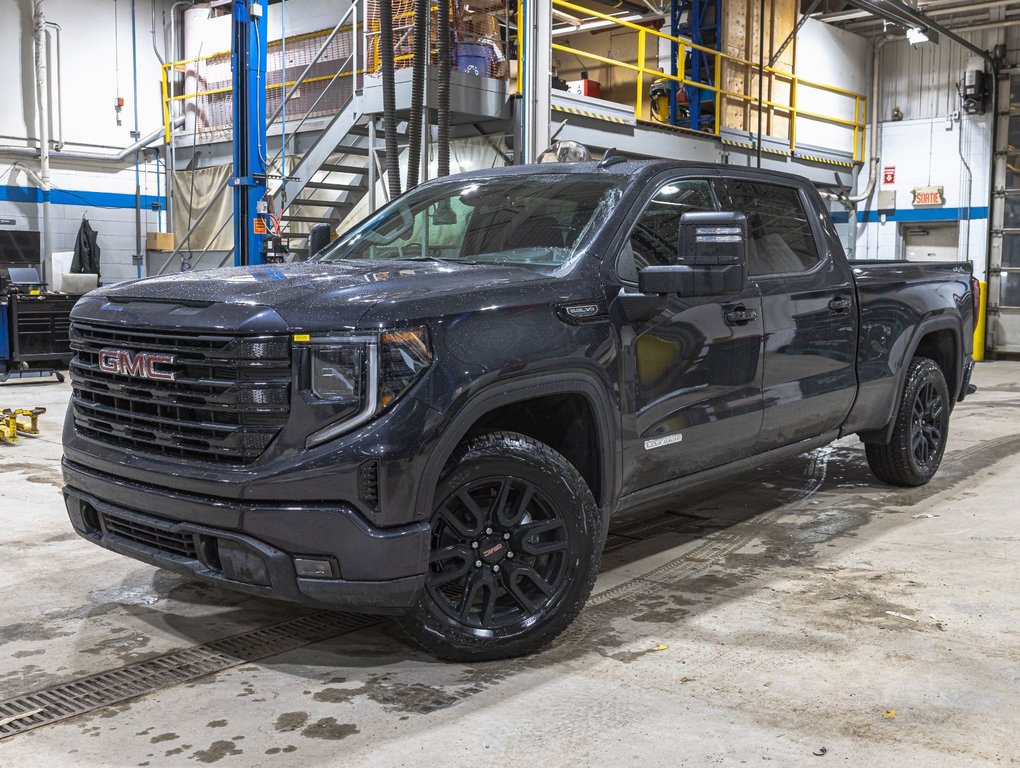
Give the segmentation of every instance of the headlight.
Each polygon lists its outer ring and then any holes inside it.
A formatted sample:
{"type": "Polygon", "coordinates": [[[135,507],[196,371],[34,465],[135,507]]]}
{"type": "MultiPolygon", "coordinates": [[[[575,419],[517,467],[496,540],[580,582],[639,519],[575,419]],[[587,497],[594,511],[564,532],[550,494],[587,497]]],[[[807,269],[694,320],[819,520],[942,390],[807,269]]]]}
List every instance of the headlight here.
{"type": "Polygon", "coordinates": [[[333,336],[319,339],[307,336],[295,336],[295,342],[306,342],[311,349],[309,379],[312,399],[344,408],[345,415],[330,425],[312,434],[306,441],[307,448],[320,444],[352,430],[376,416],[400,397],[424,372],[433,361],[426,328],[386,331],[374,335],[333,336]]]}
{"type": "Polygon", "coordinates": [[[432,359],[426,328],[419,328],[413,330],[383,333],[381,337],[380,360],[379,397],[381,406],[385,408],[407,390],[429,365],[432,359]]]}
{"type": "Polygon", "coordinates": [[[316,397],[338,403],[360,403],[362,395],[362,388],[365,377],[364,365],[367,347],[360,345],[351,345],[325,346],[313,348],[311,366],[311,383],[312,391],[316,397]]]}

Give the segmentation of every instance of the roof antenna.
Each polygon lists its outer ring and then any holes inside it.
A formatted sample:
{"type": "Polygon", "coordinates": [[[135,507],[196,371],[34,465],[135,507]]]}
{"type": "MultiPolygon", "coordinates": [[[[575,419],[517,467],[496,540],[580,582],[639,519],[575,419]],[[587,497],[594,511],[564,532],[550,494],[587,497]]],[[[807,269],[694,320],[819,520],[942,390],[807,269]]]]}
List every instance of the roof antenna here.
{"type": "Polygon", "coordinates": [[[627,162],[628,158],[624,156],[615,148],[610,148],[605,151],[602,159],[598,163],[597,168],[603,169],[622,162],[627,162]]]}

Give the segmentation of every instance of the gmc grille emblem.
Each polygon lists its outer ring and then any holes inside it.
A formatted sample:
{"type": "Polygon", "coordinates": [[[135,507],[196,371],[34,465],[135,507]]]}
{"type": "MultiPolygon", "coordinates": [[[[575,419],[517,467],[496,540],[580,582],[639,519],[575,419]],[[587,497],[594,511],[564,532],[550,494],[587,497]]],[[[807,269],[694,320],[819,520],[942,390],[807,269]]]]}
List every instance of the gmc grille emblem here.
{"type": "Polygon", "coordinates": [[[124,350],[106,348],[99,351],[99,367],[103,372],[139,378],[171,382],[175,380],[175,372],[156,368],[160,365],[168,366],[174,364],[176,360],[175,356],[167,354],[142,352],[134,353],[124,350]]]}

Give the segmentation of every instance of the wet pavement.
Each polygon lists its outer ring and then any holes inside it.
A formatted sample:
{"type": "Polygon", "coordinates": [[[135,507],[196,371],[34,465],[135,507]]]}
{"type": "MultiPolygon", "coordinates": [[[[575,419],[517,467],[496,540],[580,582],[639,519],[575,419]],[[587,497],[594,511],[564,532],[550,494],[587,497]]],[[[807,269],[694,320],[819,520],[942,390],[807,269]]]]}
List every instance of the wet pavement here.
{"type": "MultiPolygon", "coordinates": [[[[408,644],[396,624],[386,620],[254,660],[239,653],[210,674],[148,687],[147,694],[0,740],[0,766],[291,765],[410,766],[538,763],[543,766],[730,765],[964,766],[1020,764],[1020,474],[1020,363],[981,364],[974,378],[981,390],[954,413],[948,455],[937,478],[925,488],[905,490],[882,485],[871,476],[856,438],[694,493],[614,527],[595,594],[576,623],[547,651],[527,659],[471,665],[440,664],[408,644]]],[[[70,529],[59,493],[59,430],[69,388],[58,383],[0,386],[2,406],[48,406],[43,436],[0,448],[0,504],[5,528],[0,554],[0,701],[137,664],[179,662],[234,635],[316,621],[316,612],[223,591],[107,552],[79,540],[70,529]]]]}

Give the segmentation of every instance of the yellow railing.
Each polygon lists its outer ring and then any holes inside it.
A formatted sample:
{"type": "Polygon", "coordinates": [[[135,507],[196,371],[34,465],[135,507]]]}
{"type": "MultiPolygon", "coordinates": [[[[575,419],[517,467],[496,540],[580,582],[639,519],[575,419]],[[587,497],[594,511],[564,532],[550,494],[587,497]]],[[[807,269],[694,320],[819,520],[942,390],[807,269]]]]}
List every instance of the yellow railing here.
{"type": "MultiPolygon", "coordinates": [[[[167,142],[171,141],[173,105],[207,97],[231,93],[233,89],[231,85],[211,89],[197,90],[181,94],[170,95],[170,80],[174,73],[187,75],[190,65],[198,65],[231,56],[230,51],[222,51],[213,54],[167,63],[162,67],[162,102],[165,133],[167,142]]],[[[308,77],[301,81],[301,85],[312,84],[365,74],[365,69],[351,70],[346,71],[340,70],[334,73],[308,77]]],[[[287,38],[287,44],[291,45],[299,42],[323,37],[330,33],[329,28],[287,38]]],[[[266,83],[267,94],[278,90],[289,89],[298,84],[297,79],[284,82],[266,83]]],[[[354,33],[358,30],[364,30],[366,25],[348,25],[340,28],[340,33],[354,33]]],[[[196,66],[194,75],[198,80],[201,76],[200,67],[196,66]]],[[[343,66],[343,61],[337,61],[338,66],[343,66]]],[[[270,45],[279,45],[278,40],[270,45]]],[[[296,72],[296,66],[291,69],[296,72]]]]}
{"type": "MultiPolygon", "coordinates": [[[[182,94],[170,95],[170,81],[174,73],[185,74],[194,66],[196,78],[200,77],[200,65],[230,56],[230,51],[223,51],[212,54],[168,63],[162,67],[162,101],[164,125],[167,143],[171,139],[173,105],[203,98],[232,93],[232,85],[211,89],[197,90],[182,94]]],[[[379,38],[381,33],[379,19],[369,19],[356,25],[349,25],[339,28],[342,34],[358,34],[364,42],[364,47],[359,55],[359,69],[309,77],[301,81],[301,85],[329,81],[334,79],[378,73],[381,69],[379,38]]],[[[414,11],[394,14],[394,36],[413,27],[414,11]]],[[[288,45],[308,39],[322,38],[329,33],[329,28],[287,38],[288,45]]],[[[396,68],[412,66],[414,53],[399,53],[393,57],[396,68]]],[[[266,84],[267,93],[283,89],[289,89],[298,84],[296,80],[266,84]]],[[[438,13],[438,5],[432,4],[431,9],[433,16],[438,13]]],[[[437,51],[433,44],[429,54],[434,56],[437,51]]],[[[433,29],[437,22],[433,19],[432,23],[433,29]]]]}
{"type": "MultiPolygon", "coordinates": [[[[635,119],[643,119],[645,78],[666,79],[679,85],[710,92],[715,103],[714,130],[694,132],[720,137],[722,131],[723,99],[733,99],[752,107],[760,105],[757,96],[727,89],[720,83],[725,63],[739,66],[756,77],[759,70],[772,81],[779,80],[789,84],[789,101],[785,103],[766,99],[761,100],[761,109],[789,116],[789,135],[783,138],[792,154],[797,148],[797,120],[804,119],[839,126],[852,132],[852,155],[854,161],[862,161],[865,153],[867,124],[867,98],[861,93],[813,81],[773,67],[760,68],[757,63],[694,43],[687,39],[670,35],[655,29],[643,26],[564,0],[552,0],[552,6],[583,17],[608,22],[617,27],[630,30],[637,35],[637,63],[623,61],[553,42],[551,49],[636,73],[634,112],[635,119]],[[853,119],[798,108],[798,91],[812,89],[835,95],[852,101],[853,119]],[[649,36],[677,45],[677,75],[647,66],[648,40],[649,36]],[[697,51],[714,58],[713,83],[705,83],[688,79],[686,69],[687,53],[697,51]]],[[[523,72],[523,43],[518,32],[518,73],[523,72]]],[[[517,87],[520,93],[520,74],[517,87]]]]}

